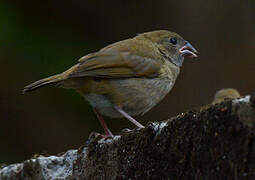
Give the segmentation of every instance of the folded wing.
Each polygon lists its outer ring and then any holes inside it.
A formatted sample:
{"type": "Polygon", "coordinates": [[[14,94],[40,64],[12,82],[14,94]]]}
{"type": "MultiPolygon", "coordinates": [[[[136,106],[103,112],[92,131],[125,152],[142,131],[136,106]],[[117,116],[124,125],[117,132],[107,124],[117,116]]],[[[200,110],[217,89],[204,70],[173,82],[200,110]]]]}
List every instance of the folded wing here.
{"type": "Polygon", "coordinates": [[[148,58],[134,55],[128,52],[108,51],[98,51],[100,52],[90,54],[83,57],[79,60],[79,63],[72,68],[72,71],[69,71],[69,78],[78,77],[92,77],[113,78],[118,78],[141,77],[153,77],[157,76],[160,68],[160,63],[153,59],[148,58]]]}

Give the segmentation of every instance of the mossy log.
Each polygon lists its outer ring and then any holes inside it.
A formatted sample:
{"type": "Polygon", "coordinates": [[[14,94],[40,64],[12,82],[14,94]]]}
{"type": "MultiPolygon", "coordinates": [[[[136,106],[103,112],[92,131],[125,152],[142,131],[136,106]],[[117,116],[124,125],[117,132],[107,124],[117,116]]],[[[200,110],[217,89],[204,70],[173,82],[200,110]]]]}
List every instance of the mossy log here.
{"type": "Polygon", "coordinates": [[[251,94],[237,99],[228,100],[216,105],[208,105],[199,109],[189,111],[181,114],[166,121],[148,123],[144,129],[136,129],[129,131],[123,131],[121,135],[105,139],[95,134],[90,136],[86,144],[77,150],[70,150],[61,155],[45,157],[41,156],[28,160],[22,163],[9,165],[0,169],[0,180],[7,180],[32,179],[124,179],[222,179],[255,179],[255,138],[254,134],[255,110],[255,95],[251,94]]]}

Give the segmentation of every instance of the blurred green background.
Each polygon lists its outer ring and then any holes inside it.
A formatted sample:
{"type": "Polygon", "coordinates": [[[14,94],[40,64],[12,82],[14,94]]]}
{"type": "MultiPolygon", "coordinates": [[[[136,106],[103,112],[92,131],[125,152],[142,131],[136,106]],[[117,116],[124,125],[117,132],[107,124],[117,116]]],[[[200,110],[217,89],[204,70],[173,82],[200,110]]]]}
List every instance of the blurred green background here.
{"type": "MultiPolygon", "coordinates": [[[[45,88],[23,96],[20,92],[24,86],[41,78],[61,72],[77,62],[78,58],[89,53],[96,51],[109,44],[120,40],[135,36],[137,33],[161,29],[168,29],[179,33],[199,51],[199,57],[196,62],[187,58],[175,86],[166,98],[151,111],[142,117],[136,117],[140,122],[145,123],[149,121],[160,121],[185,111],[211,102],[215,93],[219,89],[228,87],[237,88],[243,95],[255,89],[254,79],[255,75],[255,0],[235,0],[231,1],[217,0],[205,1],[201,0],[191,1],[110,1],[88,0],[62,1],[58,0],[52,1],[13,0],[9,1],[0,0],[0,87],[0,163],[10,163],[19,162],[29,158],[34,154],[41,153],[56,154],[72,148],[77,148],[84,143],[91,131],[103,132],[90,106],[77,94],[71,90],[52,88],[45,88]]],[[[108,125],[116,135],[124,128],[133,128],[134,126],[125,119],[107,119],[108,125]]]]}

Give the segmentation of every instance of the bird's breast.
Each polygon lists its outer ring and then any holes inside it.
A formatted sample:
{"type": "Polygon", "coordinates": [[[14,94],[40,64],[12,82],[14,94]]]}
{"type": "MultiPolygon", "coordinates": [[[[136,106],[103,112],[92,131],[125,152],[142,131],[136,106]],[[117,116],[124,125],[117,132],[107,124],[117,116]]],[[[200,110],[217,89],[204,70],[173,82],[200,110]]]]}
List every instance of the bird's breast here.
{"type": "MultiPolygon", "coordinates": [[[[173,86],[174,82],[167,78],[129,78],[125,79],[116,79],[108,80],[107,87],[104,88],[110,90],[100,94],[96,89],[96,85],[95,88],[89,93],[84,96],[90,103],[94,107],[95,107],[104,115],[112,117],[122,117],[118,112],[113,109],[114,105],[116,105],[123,109],[126,112],[131,115],[135,115],[144,114],[161,101],[171,89],[173,86]]],[[[106,83],[103,84],[106,85],[106,83]]]]}
{"type": "Polygon", "coordinates": [[[176,80],[179,74],[180,70],[180,68],[167,60],[166,59],[163,65],[162,63],[162,65],[159,72],[159,77],[163,78],[167,78],[171,80],[174,83],[176,80]]]}

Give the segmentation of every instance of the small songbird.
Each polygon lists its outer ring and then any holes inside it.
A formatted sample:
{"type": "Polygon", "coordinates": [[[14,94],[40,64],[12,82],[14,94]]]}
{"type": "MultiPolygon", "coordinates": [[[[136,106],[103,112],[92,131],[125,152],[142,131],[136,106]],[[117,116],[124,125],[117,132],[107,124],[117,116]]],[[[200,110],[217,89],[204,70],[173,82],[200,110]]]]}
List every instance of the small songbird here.
{"type": "Polygon", "coordinates": [[[240,96],[239,92],[235,89],[231,88],[227,88],[219,90],[216,93],[213,101],[212,104],[215,104],[220,103],[227,99],[232,99],[239,98],[240,96]]]}
{"type": "Polygon", "coordinates": [[[133,38],[111,44],[102,49],[97,52],[86,55],[79,59],[77,64],[64,72],[38,81],[25,87],[23,93],[34,90],[40,87],[51,84],[60,87],[68,89],[74,89],[79,93],[91,104],[96,115],[105,131],[106,136],[112,136],[111,132],[108,128],[102,116],[102,115],[114,118],[121,118],[123,116],[140,128],[145,128],[131,116],[144,114],[161,101],[172,88],[178,76],[185,57],[192,58],[197,56],[197,51],[189,42],[184,40],[179,34],[165,30],[160,30],[139,34],[133,38]]]}

